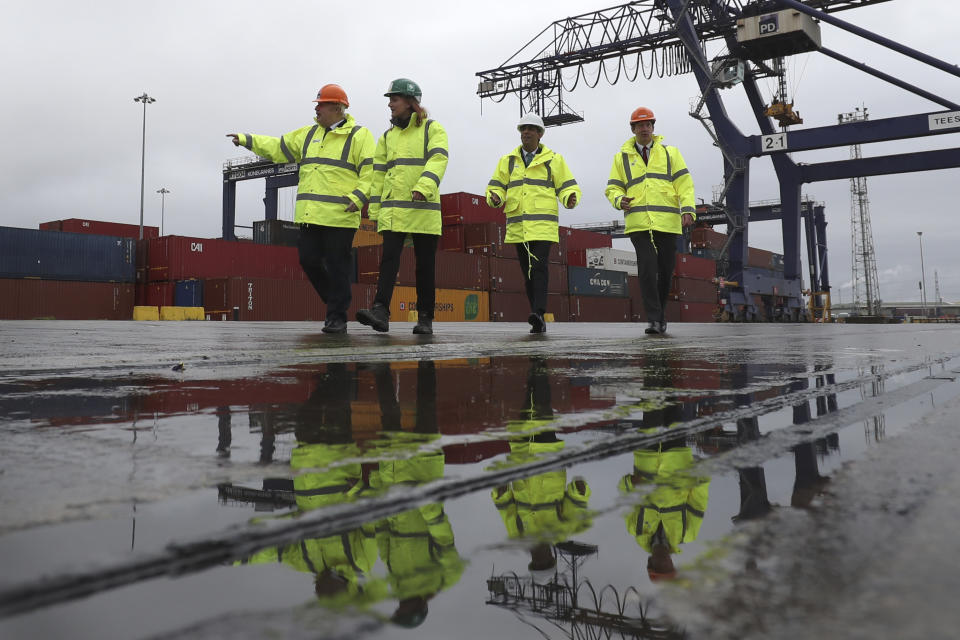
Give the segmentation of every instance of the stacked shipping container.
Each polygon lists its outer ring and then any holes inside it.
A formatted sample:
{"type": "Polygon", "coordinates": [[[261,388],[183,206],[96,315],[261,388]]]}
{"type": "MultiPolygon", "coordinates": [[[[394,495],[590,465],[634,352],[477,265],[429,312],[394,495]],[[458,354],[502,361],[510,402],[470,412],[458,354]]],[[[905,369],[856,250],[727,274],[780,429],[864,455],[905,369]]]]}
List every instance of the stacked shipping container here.
{"type": "Polygon", "coordinates": [[[114,237],[92,234],[89,227],[77,226],[88,231],[70,232],[0,227],[0,319],[128,319],[132,316],[136,253],[135,241],[126,237],[114,237]]]}
{"type": "MultiPolygon", "coordinates": [[[[145,240],[136,242],[139,226],[72,219],[42,223],[43,231],[0,228],[0,279],[5,302],[0,317],[129,318],[133,303],[154,306],[204,306],[210,319],[270,320],[323,320],[325,309],[299,265],[296,244],[300,229],[288,221],[261,221],[254,224],[254,242],[157,235],[157,227],[143,227],[145,240]],[[112,285],[97,293],[88,287],[82,297],[97,309],[66,309],[72,296],[49,282],[103,282],[112,285]]],[[[460,192],[441,196],[443,226],[436,263],[437,320],[525,322],[528,312],[524,283],[515,247],[506,244],[503,212],[487,206],[482,195],[460,192]]],[[[609,235],[563,226],[549,257],[548,311],[556,321],[643,321],[634,251],[614,249],[609,235]]],[[[679,254],[667,311],[668,322],[713,321],[717,303],[715,258],[727,237],[708,228],[697,228],[691,233],[691,254],[679,254]]],[[[373,221],[364,218],[354,240],[355,258],[352,317],[357,309],[372,305],[382,252],[382,240],[373,221]]],[[[415,261],[412,250],[402,256],[391,313],[395,320],[411,320],[416,316],[415,261]]],[[[750,267],[782,271],[782,255],[750,248],[750,267]]]]}

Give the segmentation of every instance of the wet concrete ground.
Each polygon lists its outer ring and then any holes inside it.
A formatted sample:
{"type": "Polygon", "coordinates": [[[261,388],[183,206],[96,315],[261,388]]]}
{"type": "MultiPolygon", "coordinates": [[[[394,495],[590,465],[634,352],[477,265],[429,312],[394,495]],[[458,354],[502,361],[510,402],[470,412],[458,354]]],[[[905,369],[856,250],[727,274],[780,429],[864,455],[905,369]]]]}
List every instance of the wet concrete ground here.
{"type": "Polygon", "coordinates": [[[955,605],[960,444],[960,329],[947,325],[673,325],[666,337],[648,337],[634,324],[551,324],[546,336],[530,336],[524,324],[441,323],[433,337],[412,336],[410,323],[395,323],[387,336],[351,323],[348,336],[327,336],[311,323],[0,322],[0,558],[0,637],[141,637],[586,638],[955,637],[960,616],[955,605]]]}

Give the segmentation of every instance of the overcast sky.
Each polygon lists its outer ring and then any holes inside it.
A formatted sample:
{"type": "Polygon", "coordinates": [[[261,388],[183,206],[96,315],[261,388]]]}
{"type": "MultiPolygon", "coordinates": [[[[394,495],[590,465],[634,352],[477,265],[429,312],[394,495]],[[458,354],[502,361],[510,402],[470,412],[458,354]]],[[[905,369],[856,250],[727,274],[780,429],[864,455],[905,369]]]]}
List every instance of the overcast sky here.
{"type": "MultiPolygon", "coordinates": [[[[476,72],[498,67],[552,21],[612,6],[609,2],[557,0],[550,2],[349,2],[152,2],[11,2],[0,25],[0,65],[4,89],[0,110],[5,129],[0,192],[0,225],[34,228],[43,221],[73,217],[139,223],[142,107],[132,99],[145,91],[157,100],[146,111],[145,224],[160,226],[162,186],[167,188],[163,233],[202,237],[221,236],[222,162],[248,153],[232,146],[223,134],[235,131],[279,135],[312,122],[313,97],[321,84],[339,82],[349,94],[353,116],[379,136],[387,126],[388,112],[383,92],[391,78],[414,78],[424,90],[423,103],[450,134],[450,164],[440,192],[482,192],[499,156],[518,144],[516,97],[497,103],[478,100],[476,72]]],[[[619,217],[602,196],[613,156],[629,133],[627,121],[632,109],[643,104],[657,112],[657,132],[681,150],[694,177],[698,197],[709,202],[722,177],[721,157],[701,125],[686,114],[699,92],[693,74],[579,88],[565,96],[570,107],[584,115],[585,123],[549,129],[543,142],[566,157],[585,194],[581,206],[561,214],[563,224],[607,221],[619,217]]],[[[953,170],[869,178],[868,188],[882,300],[917,299],[921,267],[917,231],[923,231],[923,254],[929,301],[933,301],[935,271],[944,300],[960,302],[959,234],[954,208],[960,172],[953,170]]],[[[872,119],[945,110],[938,105],[815,53],[789,58],[791,96],[807,127],[835,124],[839,113],[866,105],[872,119]]],[[[960,48],[950,0],[896,0],[835,15],[954,64],[960,48]]],[[[823,44],[954,102],[960,102],[960,80],[824,23],[823,44]]],[[[836,301],[850,301],[850,187],[847,179],[804,186],[804,192],[826,206],[830,266],[836,301]]],[[[956,134],[863,147],[863,156],[958,146],[956,134]]],[[[262,219],[263,180],[238,185],[238,225],[262,219]]],[[[752,161],[751,201],[778,198],[777,182],[768,159],[752,161]]],[[[745,135],[760,133],[740,87],[722,92],[727,109],[745,135]]],[[[778,222],[751,224],[751,245],[781,251],[778,222]]],[[[849,158],[847,147],[793,155],[798,163],[849,158]]],[[[280,217],[292,219],[292,195],[281,196],[280,217]]],[[[766,80],[760,81],[768,101],[775,85],[766,80]]]]}

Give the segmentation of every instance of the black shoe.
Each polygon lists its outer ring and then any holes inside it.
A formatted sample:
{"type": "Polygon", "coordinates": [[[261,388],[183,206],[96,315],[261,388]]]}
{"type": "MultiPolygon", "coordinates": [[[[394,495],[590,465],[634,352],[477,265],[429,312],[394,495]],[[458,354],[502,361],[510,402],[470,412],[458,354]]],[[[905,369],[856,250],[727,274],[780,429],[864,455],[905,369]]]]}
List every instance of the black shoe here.
{"type": "Polygon", "coordinates": [[[542,333],[546,332],[546,323],[542,315],[538,313],[531,313],[528,318],[528,322],[531,326],[530,333],[542,333]]]}
{"type": "Polygon", "coordinates": [[[375,330],[379,332],[387,332],[389,329],[389,313],[384,305],[377,303],[370,309],[361,309],[356,314],[356,320],[362,324],[370,326],[375,330]]]}
{"type": "Polygon", "coordinates": [[[649,322],[647,327],[645,330],[645,334],[652,335],[656,335],[660,333],[659,326],[660,323],[656,322],[649,322]]]}
{"type": "Polygon", "coordinates": [[[665,334],[666,332],[667,327],[667,323],[665,322],[660,322],[658,327],[660,335],[661,334],[665,334]]]}
{"type": "Polygon", "coordinates": [[[432,322],[432,318],[422,318],[418,320],[416,325],[413,329],[413,334],[424,335],[433,335],[432,322]]]}
{"type": "Polygon", "coordinates": [[[344,319],[338,317],[336,318],[327,318],[322,329],[323,333],[338,334],[343,334],[347,333],[347,325],[344,319]]]}

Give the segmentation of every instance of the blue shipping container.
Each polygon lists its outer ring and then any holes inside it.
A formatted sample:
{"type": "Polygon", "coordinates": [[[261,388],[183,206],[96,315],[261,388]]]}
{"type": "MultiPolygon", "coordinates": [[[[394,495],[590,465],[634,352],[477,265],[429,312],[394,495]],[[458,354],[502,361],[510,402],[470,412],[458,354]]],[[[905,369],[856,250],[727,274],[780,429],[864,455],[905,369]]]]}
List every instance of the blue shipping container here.
{"type": "Polygon", "coordinates": [[[128,238],[6,227],[0,227],[0,278],[36,278],[54,280],[68,280],[94,282],[135,282],[135,240],[128,238]]]}
{"type": "Polygon", "coordinates": [[[568,266],[569,294],[574,295],[579,295],[613,297],[629,297],[627,282],[628,273],[624,272],[573,266],[568,266]]]}
{"type": "Polygon", "coordinates": [[[174,298],[174,305],[186,307],[203,307],[203,281],[198,279],[178,281],[175,283],[174,298]]]}

